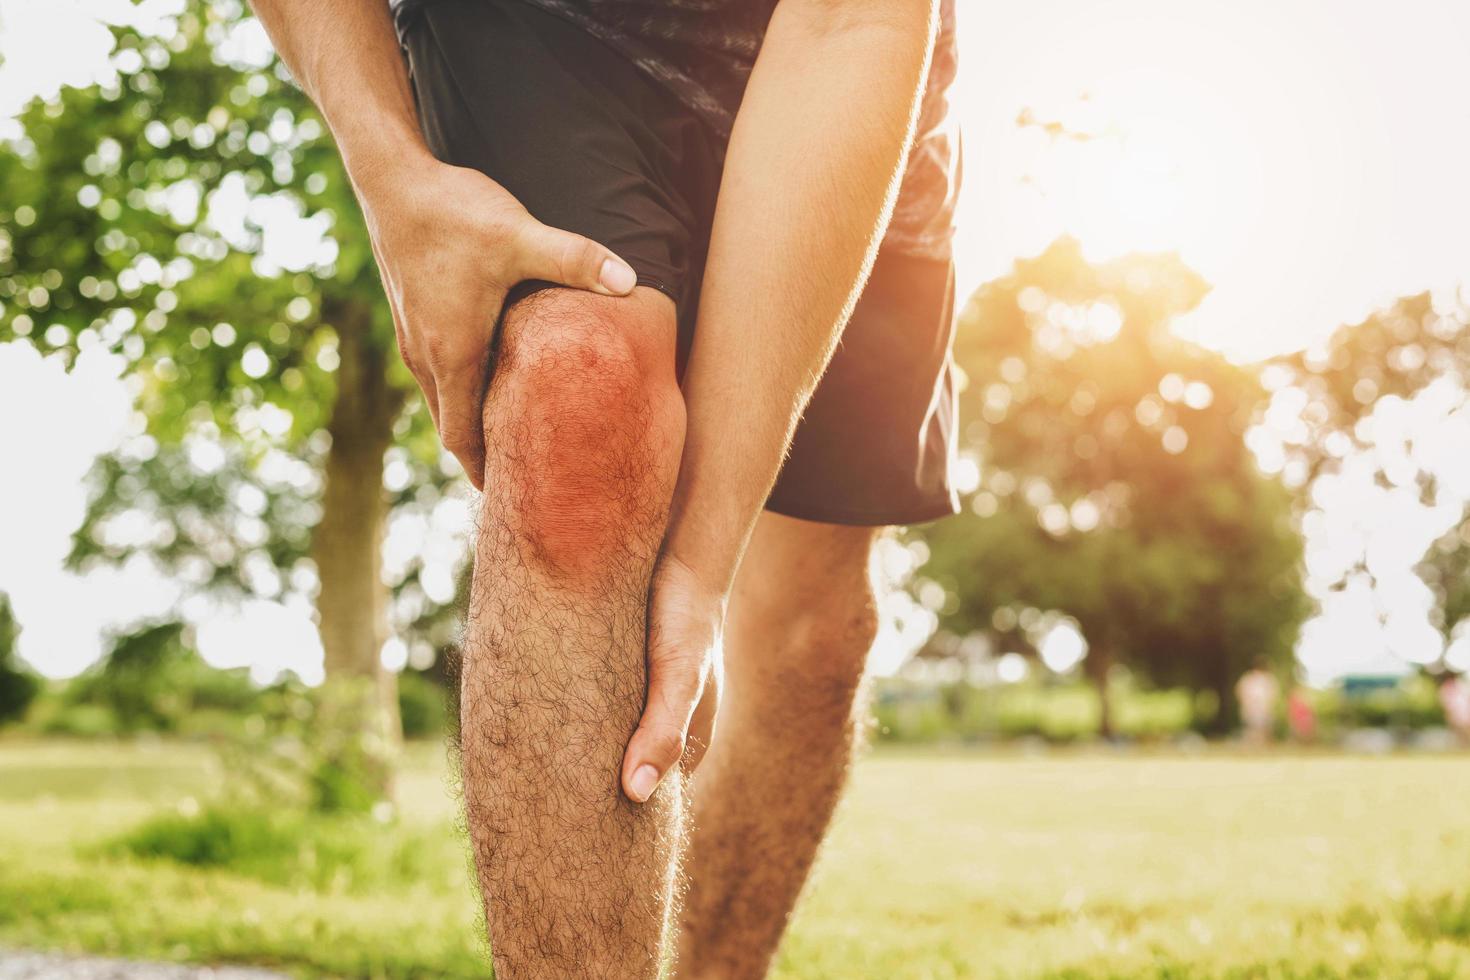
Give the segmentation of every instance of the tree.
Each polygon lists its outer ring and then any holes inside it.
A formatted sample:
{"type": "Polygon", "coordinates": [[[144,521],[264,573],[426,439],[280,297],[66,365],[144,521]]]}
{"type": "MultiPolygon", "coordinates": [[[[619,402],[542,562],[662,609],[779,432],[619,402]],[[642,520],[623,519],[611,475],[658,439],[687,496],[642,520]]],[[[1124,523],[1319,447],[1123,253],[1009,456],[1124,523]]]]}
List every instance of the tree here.
{"type": "MultiPolygon", "coordinates": [[[[1434,594],[1431,619],[1447,639],[1470,614],[1470,479],[1444,464],[1449,457],[1462,462],[1470,432],[1470,329],[1470,310],[1461,298],[1423,293],[1399,299],[1357,323],[1342,326],[1320,345],[1278,360],[1272,366],[1284,374],[1272,402],[1290,422],[1277,432],[1288,465],[1296,465],[1310,488],[1342,471],[1349,460],[1368,460],[1378,487],[1398,490],[1443,513],[1444,533],[1427,548],[1414,570],[1434,594]],[[1403,416],[1414,401],[1424,409],[1419,419],[1393,425],[1393,414],[1403,416]]],[[[1341,590],[1352,577],[1376,578],[1367,554],[1361,552],[1343,575],[1328,590],[1341,590]]]]}
{"type": "Polygon", "coordinates": [[[1172,321],[1198,304],[1208,286],[1174,256],[1136,255],[1101,264],[1088,263],[1075,240],[1063,239],[978,292],[961,318],[955,357],[967,381],[960,403],[965,455],[978,474],[962,515],[923,532],[932,555],[923,572],[951,593],[940,624],[955,635],[1013,625],[1016,610],[1059,611],[1076,619],[1089,646],[1082,668],[1102,694],[1104,733],[1110,732],[1106,682],[1113,664],[1124,664],[1157,681],[1216,692],[1218,726],[1232,722],[1235,678],[1257,656],[1286,659],[1306,609],[1300,582],[1300,548],[1286,489],[1260,472],[1242,439],[1264,394],[1252,372],[1174,335],[1172,321]]]}
{"type": "Polygon", "coordinates": [[[20,631],[14,616],[8,596],[0,592],[0,725],[21,719],[40,691],[40,680],[18,664],[17,641],[20,631]]]}
{"type": "Polygon", "coordinates": [[[25,137],[0,151],[0,339],[20,337],[65,360],[98,346],[124,359],[145,430],[99,467],[93,513],[77,539],[77,562],[148,551],[196,587],[265,596],[313,590],[328,677],[361,690],[351,721],[389,757],[399,737],[393,675],[381,663],[390,597],[382,578],[381,544],[391,501],[384,489],[384,453],[396,441],[412,478],[401,480],[400,499],[426,487],[433,496],[446,480],[431,429],[396,356],[392,327],[358,209],[325,127],[268,49],[240,0],[192,1],[154,30],[118,27],[109,80],[88,89],[66,89],[54,101],[34,103],[21,117],[25,137]],[[116,534],[122,514],[135,529],[143,512],[146,533],[116,534]]]}

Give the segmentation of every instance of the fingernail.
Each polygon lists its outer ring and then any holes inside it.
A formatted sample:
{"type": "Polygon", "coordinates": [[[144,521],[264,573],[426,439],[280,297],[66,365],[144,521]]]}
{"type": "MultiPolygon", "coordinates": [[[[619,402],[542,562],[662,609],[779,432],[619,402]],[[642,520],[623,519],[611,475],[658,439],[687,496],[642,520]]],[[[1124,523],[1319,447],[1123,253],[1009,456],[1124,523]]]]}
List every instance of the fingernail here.
{"type": "Polygon", "coordinates": [[[627,264],[612,258],[608,258],[603,263],[600,273],[600,284],[609,291],[620,295],[630,292],[636,284],[637,280],[635,272],[627,264]]]}
{"type": "Polygon", "coordinates": [[[658,771],[651,765],[645,764],[636,769],[630,780],[630,793],[637,802],[645,802],[656,788],[659,781],[658,771]]]}

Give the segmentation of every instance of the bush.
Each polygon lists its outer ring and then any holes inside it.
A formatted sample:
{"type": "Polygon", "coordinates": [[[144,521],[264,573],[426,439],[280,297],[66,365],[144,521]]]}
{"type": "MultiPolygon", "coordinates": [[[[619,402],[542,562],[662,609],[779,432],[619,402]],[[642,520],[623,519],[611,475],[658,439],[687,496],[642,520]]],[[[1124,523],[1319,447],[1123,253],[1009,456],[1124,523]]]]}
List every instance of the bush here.
{"type": "Polygon", "coordinates": [[[168,814],[151,819],[117,841],[116,848],[141,858],[164,859],[197,867],[275,867],[296,853],[301,832],[301,817],[245,810],[210,808],[197,815],[168,814]]]}
{"type": "Polygon", "coordinates": [[[1309,700],[1317,714],[1319,728],[1327,737],[1358,728],[1378,728],[1411,730],[1444,725],[1445,721],[1434,680],[1424,675],[1416,675],[1379,687],[1351,693],[1342,687],[1310,692],[1309,700]]]}
{"type": "Polygon", "coordinates": [[[385,731],[364,725],[364,712],[376,717],[380,690],[374,678],[341,678],[310,689],[292,679],[262,691],[257,708],[238,729],[217,740],[224,768],[233,775],[232,788],[242,808],[285,808],[320,813],[368,813],[384,800],[395,762],[396,740],[385,731]]]}
{"type": "Polygon", "coordinates": [[[398,676],[398,699],[403,737],[408,738],[436,738],[444,733],[447,714],[447,697],[445,688],[418,671],[406,670],[398,676]]]}
{"type": "Polygon", "coordinates": [[[996,704],[996,727],[1003,737],[1039,736],[1052,741],[1073,741],[1095,735],[1099,728],[1101,712],[1096,693],[1092,689],[1078,685],[1057,686],[1029,685],[1015,685],[1004,689],[996,704]]]}
{"type": "Polygon", "coordinates": [[[939,740],[951,732],[951,723],[937,691],[927,690],[894,679],[880,685],[874,703],[873,713],[878,739],[884,741],[925,743],[939,740]]]}
{"type": "Polygon", "coordinates": [[[22,720],[41,690],[41,682],[37,677],[8,663],[3,651],[0,651],[0,726],[22,720]]]}
{"type": "MultiPolygon", "coordinates": [[[[969,741],[1039,737],[1052,742],[1072,742],[1097,736],[1102,711],[1094,688],[1075,681],[1039,681],[982,687],[962,681],[931,686],[903,678],[883,678],[877,682],[874,712],[880,740],[899,742],[969,741]]],[[[1127,683],[1118,683],[1112,693],[1115,726],[1120,735],[1142,739],[1161,739],[1184,733],[1195,723],[1195,699],[1188,690],[1140,690],[1127,683]]]]}
{"type": "Polygon", "coordinates": [[[226,871],[272,883],[321,891],[348,892],[399,886],[442,874],[446,854],[457,850],[460,842],[449,835],[387,824],[363,817],[315,815],[299,811],[277,811],[216,804],[194,813],[167,813],[150,818],[131,831],[101,846],[104,853],[226,871]]]}
{"type": "MultiPolygon", "coordinates": [[[[934,684],[903,677],[878,678],[874,708],[880,740],[898,742],[965,741],[1039,737],[1056,743],[1096,737],[1101,713],[1094,688],[1071,679],[1035,678],[1016,684],[980,686],[962,681],[934,684]]],[[[1317,715],[1319,737],[1330,740],[1350,730],[1367,727],[1393,729],[1401,733],[1445,724],[1434,680],[1426,675],[1416,675],[1350,694],[1340,687],[1306,693],[1317,715]]],[[[1184,689],[1152,690],[1139,688],[1131,678],[1114,679],[1110,695],[1115,729],[1120,736],[1143,740],[1160,740],[1207,728],[1218,710],[1215,694],[1184,689]]],[[[1283,697],[1280,735],[1286,735],[1283,697]]]]}
{"type": "Polygon", "coordinates": [[[1115,690],[1113,700],[1115,725],[1119,734],[1131,738],[1146,740],[1165,739],[1192,730],[1196,724],[1197,699],[1186,689],[1155,690],[1126,689],[1115,690]]]}
{"type": "Polygon", "coordinates": [[[101,705],[67,703],[61,698],[43,698],[32,720],[35,728],[42,734],[84,738],[98,738],[115,736],[118,732],[117,721],[111,710],[101,705]]]}
{"type": "Polygon", "coordinates": [[[41,690],[41,682],[36,676],[23,668],[19,663],[16,649],[19,632],[8,597],[0,592],[0,726],[22,719],[41,690]]]}
{"type": "Polygon", "coordinates": [[[184,626],[178,622],[150,626],[116,640],[109,655],[97,666],[68,685],[65,696],[69,705],[88,705],[104,709],[112,715],[112,726],[119,734],[146,731],[173,733],[197,730],[196,715],[207,710],[218,721],[219,712],[240,713],[253,707],[260,694],[243,670],[218,670],[207,665],[186,642],[184,626]]]}

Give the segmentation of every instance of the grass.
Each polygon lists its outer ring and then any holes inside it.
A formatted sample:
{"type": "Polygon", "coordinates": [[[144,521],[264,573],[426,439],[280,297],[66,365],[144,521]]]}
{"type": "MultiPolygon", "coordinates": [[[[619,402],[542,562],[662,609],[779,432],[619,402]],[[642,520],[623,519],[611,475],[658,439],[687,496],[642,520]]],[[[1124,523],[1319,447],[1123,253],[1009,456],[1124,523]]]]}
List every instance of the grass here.
{"type": "MultiPolygon", "coordinates": [[[[884,751],[864,762],[775,972],[777,978],[1068,978],[1470,978],[1470,761],[1463,757],[1400,757],[1068,754],[1036,757],[884,751]]],[[[207,751],[169,744],[129,747],[75,743],[0,743],[0,946],[55,948],[183,960],[251,962],[302,976],[482,977],[488,974],[454,809],[438,750],[416,749],[401,784],[403,815],[393,826],[195,812],[224,778],[207,751]]]]}

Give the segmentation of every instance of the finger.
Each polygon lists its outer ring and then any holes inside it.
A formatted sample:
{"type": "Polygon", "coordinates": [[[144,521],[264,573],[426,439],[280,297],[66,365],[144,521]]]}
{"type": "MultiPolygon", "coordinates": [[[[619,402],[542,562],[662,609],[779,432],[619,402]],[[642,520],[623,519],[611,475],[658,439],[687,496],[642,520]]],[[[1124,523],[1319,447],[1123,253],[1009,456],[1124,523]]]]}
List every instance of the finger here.
{"type": "Polygon", "coordinates": [[[698,701],[691,716],[682,761],[687,771],[693,773],[703,760],[715,736],[716,721],[723,683],[718,662],[708,674],[698,701]]]}
{"type": "Polygon", "coordinates": [[[626,295],[637,285],[637,278],[633,269],[608,249],[582,236],[530,221],[522,230],[519,243],[519,272],[522,278],[543,280],[614,296],[626,295]]]}
{"type": "Polygon", "coordinates": [[[452,365],[446,364],[436,371],[434,381],[437,387],[437,402],[436,423],[443,446],[455,456],[477,490],[483,491],[484,481],[485,450],[482,415],[488,356],[488,350],[482,358],[466,359],[452,365]]]}
{"type": "Polygon", "coordinates": [[[647,801],[668,772],[679,762],[683,754],[691,718],[703,687],[703,677],[699,661],[682,658],[651,659],[648,695],[644,712],[626,750],[622,771],[622,785],[629,798],[638,803],[647,801]]]}

